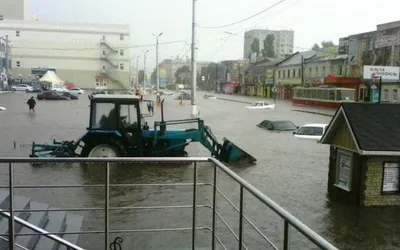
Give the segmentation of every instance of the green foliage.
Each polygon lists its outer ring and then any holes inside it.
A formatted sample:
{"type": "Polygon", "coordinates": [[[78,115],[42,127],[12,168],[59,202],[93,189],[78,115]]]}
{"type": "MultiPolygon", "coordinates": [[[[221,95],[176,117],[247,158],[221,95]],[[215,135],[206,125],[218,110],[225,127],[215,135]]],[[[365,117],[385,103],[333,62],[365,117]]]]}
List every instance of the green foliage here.
{"type": "Polygon", "coordinates": [[[316,43],[313,45],[312,49],[316,51],[322,51],[324,52],[324,56],[333,56],[337,55],[337,45],[336,45],[331,41],[322,41],[320,45],[316,43]]]}
{"type": "Polygon", "coordinates": [[[183,79],[187,79],[189,76],[191,71],[189,66],[187,65],[185,65],[181,67],[177,69],[177,70],[174,75],[176,80],[176,83],[181,83],[183,79]],[[181,78],[180,76],[181,74],[185,74],[186,76],[181,78]]]}
{"type": "Polygon", "coordinates": [[[257,55],[257,57],[260,52],[260,45],[259,40],[258,38],[254,38],[252,43],[251,46],[251,52],[258,54],[257,55]]]}
{"type": "Polygon", "coordinates": [[[275,56],[274,40],[275,38],[273,34],[268,34],[263,42],[264,48],[262,51],[262,53],[263,57],[274,58],[275,56]]]}

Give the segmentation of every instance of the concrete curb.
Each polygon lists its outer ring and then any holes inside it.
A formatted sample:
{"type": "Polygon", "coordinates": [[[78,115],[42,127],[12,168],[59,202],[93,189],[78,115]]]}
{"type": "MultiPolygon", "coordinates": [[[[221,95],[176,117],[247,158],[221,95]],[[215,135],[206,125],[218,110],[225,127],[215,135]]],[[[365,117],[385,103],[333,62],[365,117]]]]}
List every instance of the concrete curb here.
{"type": "Polygon", "coordinates": [[[329,114],[320,112],[312,111],[304,110],[292,109],[292,111],[301,112],[307,113],[320,115],[333,117],[333,114],[329,114]]]}
{"type": "Polygon", "coordinates": [[[250,102],[243,101],[237,100],[236,100],[225,98],[217,97],[217,99],[222,100],[228,101],[241,103],[248,104],[253,104],[250,102]]]}

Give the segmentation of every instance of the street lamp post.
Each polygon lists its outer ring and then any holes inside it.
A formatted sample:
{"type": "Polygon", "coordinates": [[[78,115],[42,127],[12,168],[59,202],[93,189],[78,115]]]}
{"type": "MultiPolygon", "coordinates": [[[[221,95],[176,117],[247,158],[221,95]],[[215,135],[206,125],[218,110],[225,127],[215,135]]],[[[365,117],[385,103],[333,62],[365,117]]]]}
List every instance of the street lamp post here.
{"type": "Polygon", "coordinates": [[[143,85],[145,89],[146,85],[146,56],[149,51],[149,49],[145,51],[144,54],[144,64],[143,75],[144,73],[143,80],[143,85]]]}
{"type": "Polygon", "coordinates": [[[158,57],[158,53],[159,37],[164,34],[162,33],[157,34],[159,35],[151,34],[156,37],[156,91],[159,92],[159,86],[160,84],[159,77],[160,79],[159,74],[159,68],[158,57]]]}
{"type": "Polygon", "coordinates": [[[136,88],[138,88],[139,82],[139,68],[138,70],[139,66],[139,61],[140,55],[138,55],[136,59],[136,88]]]}
{"type": "Polygon", "coordinates": [[[195,116],[198,114],[196,104],[196,86],[197,77],[196,56],[196,6],[196,1],[198,0],[193,0],[192,3],[192,36],[191,57],[191,63],[192,77],[191,98],[192,115],[195,116]]]}

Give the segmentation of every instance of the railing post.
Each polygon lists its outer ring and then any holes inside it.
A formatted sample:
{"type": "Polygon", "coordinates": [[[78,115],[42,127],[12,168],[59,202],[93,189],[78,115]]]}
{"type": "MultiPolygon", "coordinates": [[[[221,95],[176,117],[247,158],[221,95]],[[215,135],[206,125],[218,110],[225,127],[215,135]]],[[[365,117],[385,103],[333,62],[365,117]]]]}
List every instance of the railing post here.
{"type": "Polygon", "coordinates": [[[197,162],[194,162],[194,166],[193,183],[193,206],[192,225],[192,250],[195,250],[196,242],[196,216],[197,198],[197,162]]]}
{"type": "Polygon", "coordinates": [[[213,193],[213,198],[212,217],[212,250],[215,250],[216,244],[215,240],[216,228],[216,200],[217,182],[217,166],[218,165],[214,164],[214,168],[213,193]]]}
{"type": "Polygon", "coordinates": [[[284,223],[284,236],[283,249],[285,250],[289,250],[290,248],[289,244],[290,242],[290,225],[289,223],[285,218],[284,223]]]}
{"type": "Polygon", "coordinates": [[[241,184],[240,186],[240,206],[239,211],[240,215],[239,222],[239,250],[242,250],[243,248],[243,225],[244,207],[244,188],[241,184]]]}
{"type": "Polygon", "coordinates": [[[104,227],[105,233],[105,250],[108,250],[109,244],[109,192],[110,174],[109,176],[110,168],[109,162],[106,163],[105,173],[106,177],[105,188],[105,229],[104,227]]]}
{"type": "Polygon", "coordinates": [[[9,230],[9,250],[14,249],[15,239],[14,210],[14,186],[13,163],[9,162],[9,201],[10,215],[8,228],[9,230]]]}

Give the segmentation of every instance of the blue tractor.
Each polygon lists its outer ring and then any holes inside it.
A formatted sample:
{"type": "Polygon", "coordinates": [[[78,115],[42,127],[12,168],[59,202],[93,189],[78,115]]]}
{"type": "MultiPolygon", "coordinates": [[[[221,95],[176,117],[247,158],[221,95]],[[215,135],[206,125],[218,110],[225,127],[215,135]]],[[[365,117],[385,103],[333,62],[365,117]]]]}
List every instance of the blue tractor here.
{"type": "Polygon", "coordinates": [[[99,94],[89,96],[90,102],[90,113],[89,126],[86,133],[76,141],[53,141],[53,144],[39,144],[33,143],[30,157],[48,158],[53,157],[180,157],[188,155],[184,148],[191,142],[199,142],[207,148],[213,156],[220,160],[228,163],[245,159],[252,163],[257,160],[225,138],[222,146],[217,140],[209,127],[205,125],[203,119],[188,119],[164,121],[163,102],[161,100],[161,121],[156,121],[151,130],[144,118],[153,116],[154,108],[154,101],[144,100],[140,97],[132,95],[121,95],[99,94]],[[181,124],[196,124],[195,128],[185,129],[167,129],[167,127],[181,124]]]}

